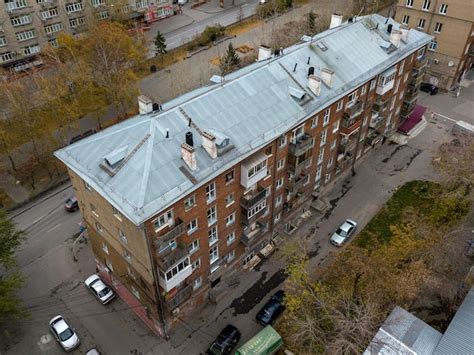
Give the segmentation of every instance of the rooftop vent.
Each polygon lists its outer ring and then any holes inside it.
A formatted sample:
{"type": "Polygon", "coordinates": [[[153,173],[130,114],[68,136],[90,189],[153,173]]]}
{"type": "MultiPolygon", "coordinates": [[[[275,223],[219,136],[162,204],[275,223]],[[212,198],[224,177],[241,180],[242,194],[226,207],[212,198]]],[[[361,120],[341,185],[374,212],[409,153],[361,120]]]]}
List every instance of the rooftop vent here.
{"type": "Polygon", "coordinates": [[[221,156],[230,150],[234,148],[234,146],[232,145],[229,137],[218,131],[213,129],[209,129],[206,133],[211,134],[214,138],[215,136],[215,144],[217,152],[217,156],[221,156]]]}
{"type": "Polygon", "coordinates": [[[105,156],[104,157],[104,161],[110,168],[114,169],[127,155],[128,149],[128,145],[119,148],[109,153],[105,156]]]}
{"type": "Polygon", "coordinates": [[[192,147],[194,146],[193,141],[193,136],[192,132],[188,131],[185,135],[185,140],[186,144],[187,144],[192,147]]]}
{"type": "Polygon", "coordinates": [[[391,34],[390,35],[390,41],[394,46],[398,48],[400,46],[400,42],[402,37],[402,32],[398,30],[392,30],[391,34]]]}
{"type": "Polygon", "coordinates": [[[328,48],[323,41],[319,41],[316,45],[318,45],[316,46],[324,52],[328,50],[328,48]]]}
{"type": "Polygon", "coordinates": [[[147,114],[153,112],[153,105],[152,100],[148,97],[144,95],[140,95],[138,98],[139,112],[140,115],[145,114],[147,114]]]}
{"type": "Polygon", "coordinates": [[[314,75],[315,71],[315,68],[312,66],[308,68],[308,76],[313,75],[314,75]]]}
{"type": "Polygon", "coordinates": [[[342,24],[343,16],[339,14],[335,13],[331,15],[330,29],[340,26],[342,24]]]}
{"type": "Polygon", "coordinates": [[[304,99],[306,94],[304,91],[297,89],[293,87],[289,86],[289,94],[294,98],[300,101],[304,99]]]}

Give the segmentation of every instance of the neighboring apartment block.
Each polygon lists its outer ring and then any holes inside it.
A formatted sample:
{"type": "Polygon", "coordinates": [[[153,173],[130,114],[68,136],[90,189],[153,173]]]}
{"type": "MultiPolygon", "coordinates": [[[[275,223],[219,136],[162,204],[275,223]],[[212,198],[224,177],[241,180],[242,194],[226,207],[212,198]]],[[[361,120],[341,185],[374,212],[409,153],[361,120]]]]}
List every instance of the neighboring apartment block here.
{"type": "Polygon", "coordinates": [[[415,29],[426,32],[434,37],[428,48],[428,70],[424,80],[443,88],[450,89],[461,81],[464,75],[472,66],[474,53],[474,0],[399,0],[395,18],[398,22],[415,29]]]}
{"type": "Polygon", "coordinates": [[[274,53],[267,47],[259,48],[259,61],[228,75],[225,82],[201,88],[163,104],[159,111],[152,112],[152,102],[141,96],[139,103],[141,114],[56,152],[56,156],[67,165],[88,231],[99,272],[132,308],[157,334],[164,335],[171,329],[174,321],[205,301],[211,289],[222,287],[231,267],[246,270],[276,235],[289,235],[297,218],[323,186],[329,184],[360,157],[396,130],[403,119],[413,110],[422,71],[425,64],[424,51],[432,37],[415,30],[399,29],[399,24],[377,14],[341,24],[342,16],[331,22],[335,27],[316,36],[311,40],[274,53]]]}
{"type": "Polygon", "coordinates": [[[157,4],[147,0],[5,0],[0,2],[0,67],[8,67],[20,72],[21,71],[43,63],[36,57],[42,47],[50,45],[54,47],[58,46],[57,37],[62,32],[77,35],[85,31],[92,21],[102,21],[115,16],[121,19],[133,19],[142,17],[147,22],[173,15],[173,6],[170,0],[159,0],[157,4]]]}

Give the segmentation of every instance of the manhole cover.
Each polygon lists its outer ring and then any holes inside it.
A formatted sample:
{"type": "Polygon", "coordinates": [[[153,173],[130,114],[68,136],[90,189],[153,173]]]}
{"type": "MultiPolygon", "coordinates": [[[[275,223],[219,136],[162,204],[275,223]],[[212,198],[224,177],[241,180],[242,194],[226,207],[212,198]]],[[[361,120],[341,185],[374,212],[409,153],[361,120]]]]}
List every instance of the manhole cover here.
{"type": "Polygon", "coordinates": [[[46,334],[46,335],[41,336],[40,340],[41,344],[45,344],[49,343],[52,339],[52,336],[50,334],[46,334]]]}

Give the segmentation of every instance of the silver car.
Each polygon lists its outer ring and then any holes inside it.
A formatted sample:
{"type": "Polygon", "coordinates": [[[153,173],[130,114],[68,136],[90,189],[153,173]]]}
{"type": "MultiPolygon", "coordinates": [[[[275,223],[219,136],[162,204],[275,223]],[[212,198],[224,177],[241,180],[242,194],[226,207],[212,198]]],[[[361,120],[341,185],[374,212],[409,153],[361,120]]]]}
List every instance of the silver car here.
{"type": "Polygon", "coordinates": [[[61,315],[59,315],[51,319],[49,323],[50,329],[56,339],[64,350],[68,352],[71,351],[80,345],[80,340],[75,331],[66,321],[61,315]]]}
{"type": "Polygon", "coordinates": [[[337,230],[331,237],[330,240],[331,244],[335,245],[336,246],[340,246],[348,240],[349,238],[354,232],[358,224],[354,221],[349,219],[346,219],[346,220],[337,230]]]}
{"type": "Polygon", "coordinates": [[[102,304],[106,304],[112,300],[115,296],[115,294],[109,286],[107,286],[97,274],[93,274],[85,280],[85,285],[92,293],[102,304]]]}

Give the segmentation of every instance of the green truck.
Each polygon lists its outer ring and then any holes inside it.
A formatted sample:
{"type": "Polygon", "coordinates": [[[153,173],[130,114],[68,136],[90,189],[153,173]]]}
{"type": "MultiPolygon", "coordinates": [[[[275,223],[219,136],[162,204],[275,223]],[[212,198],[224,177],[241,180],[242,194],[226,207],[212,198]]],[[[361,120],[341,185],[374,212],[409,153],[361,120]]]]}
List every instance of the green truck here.
{"type": "Polygon", "coordinates": [[[235,352],[235,355],[268,355],[276,353],[283,345],[283,341],[281,336],[269,325],[261,331],[248,341],[241,347],[235,352]]]}

